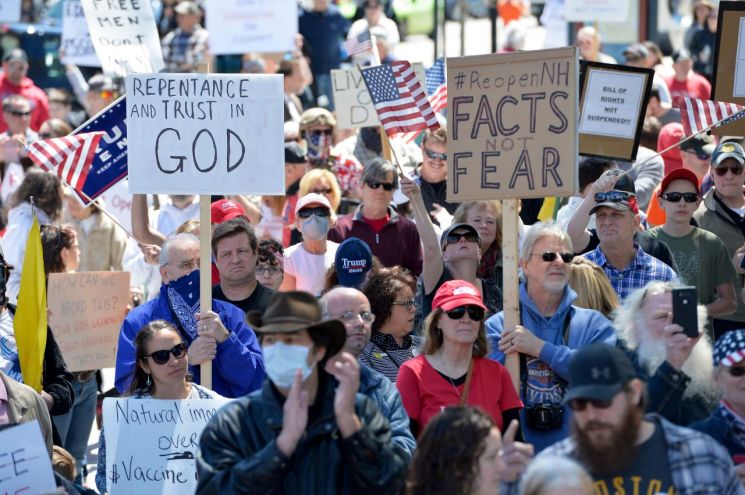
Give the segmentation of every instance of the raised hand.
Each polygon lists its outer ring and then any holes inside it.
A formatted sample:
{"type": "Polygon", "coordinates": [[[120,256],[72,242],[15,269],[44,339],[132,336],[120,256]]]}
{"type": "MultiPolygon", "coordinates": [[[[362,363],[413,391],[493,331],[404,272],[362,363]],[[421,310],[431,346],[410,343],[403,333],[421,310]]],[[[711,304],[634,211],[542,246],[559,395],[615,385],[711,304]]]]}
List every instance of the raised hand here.
{"type": "Polygon", "coordinates": [[[307,426],[308,417],[309,397],[308,392],[302,389],[302,373],[297,369],[294,380],[283,407],[283,425],[277,440],[277,446],[286,456],[290,457],[294,451],[307,426]]]}
{"type": "Polygon", "coordinates": [[[519,427],[519,422],[513,419],[502,437],[503,446],[500,452],[504,465],[504,469],[501,475],[501,479],[506,482],[512,482],[517,480],[524,471],[529,462],[532,460],[534,453],[534,445],[515,441],[515,436],[519,427]]]}

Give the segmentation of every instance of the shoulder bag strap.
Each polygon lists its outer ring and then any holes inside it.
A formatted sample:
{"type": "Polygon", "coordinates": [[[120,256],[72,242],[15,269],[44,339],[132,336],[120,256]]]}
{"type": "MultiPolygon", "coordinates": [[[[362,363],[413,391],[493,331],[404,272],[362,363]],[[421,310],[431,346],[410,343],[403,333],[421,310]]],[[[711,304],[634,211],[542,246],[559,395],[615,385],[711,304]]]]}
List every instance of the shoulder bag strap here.
{"type": "Polygon", "coordinates": [[[471,358],[469,365],[465,383],[462,395],[459,402],[459,406],[464,406],[466,403],[469,395],[471,382],[473,373],[474,358],[471,358]]]}

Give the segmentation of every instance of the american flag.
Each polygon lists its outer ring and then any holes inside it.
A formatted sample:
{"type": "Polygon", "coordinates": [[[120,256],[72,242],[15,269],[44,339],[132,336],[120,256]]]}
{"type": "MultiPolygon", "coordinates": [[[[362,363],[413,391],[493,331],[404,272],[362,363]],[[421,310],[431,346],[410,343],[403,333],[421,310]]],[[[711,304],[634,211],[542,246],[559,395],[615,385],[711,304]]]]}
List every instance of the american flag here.
{"type": "MultiPolygon", "coordinates": [[[[447,107],[447,83],[443,83],[434,93],[427,97],[432,109],[435,113],[439,113],[447,107]]],[[[400,136],[402,140],[407,143],[413,142],[421,132],[421,130],[411,131],[400,136]]]]}
{"type": "Polygon", "coordinates": [[[716,343],[714,350],[714,363],[722,366],[731,367],[745,360],[745,332],[742,330],[737,330],[726,332],[716,343]]]}
{"type": "Polygon", "coordinates": [[[674,106],[680,110],[682,123],[685,135],[687,136],[701,132],[711,127],[732,121],[745,115],[742,113],[745,107],[737,104],[692,98],[688,97],[677,97],[674,102],[674,106]]]}
{"type": "Polygon", "coordinates": [[[372,42],[369,30],[365,30],[365,31],[350,39],[343,42],[344,49],[350,57],[351,56],[368,51],[372,51],[372,42]]]}
{"type": "Polygon", "coordinates": [[[427,128],[434,129],[440,128],[436,117],[422,88],[418,81],[410,63],[406,61],[395,61],[390,64],[376,66],[362,69],[362,74],[381,123],[389,136],[399,133],[415,131],[427,128]]]}
{"type": "Polygon", "coordinates": [[[445,61],[444,57],[439,57],[431,67],[425,70],[425,81],[427,94],[431,95],[437,91],[439,87],[446,83],[445,70],[445,61]]]}
{"type": "Polygon", "coordinates": [[[38,141],[30,144],[28,148],[28,156],[35,164],[48,171],[56,173],[59,177],[78,191],[82,192],[98,144],[104,132],[92,132],[38,141]]]}

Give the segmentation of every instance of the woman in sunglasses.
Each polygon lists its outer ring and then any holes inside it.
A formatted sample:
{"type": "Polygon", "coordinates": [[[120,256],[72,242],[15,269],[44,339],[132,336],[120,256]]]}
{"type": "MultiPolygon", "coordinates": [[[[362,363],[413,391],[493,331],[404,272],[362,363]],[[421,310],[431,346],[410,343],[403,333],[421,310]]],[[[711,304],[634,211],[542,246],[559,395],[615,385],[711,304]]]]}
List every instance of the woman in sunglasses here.
{"type": "Polygon", "coordinates": [[[371,338],[359,357],[361,362],[384,375],[395,383],[400,366],[414,356],[421,343],[421,337],[412,334],[415,311],[414,295],[416,288],[416,280],[402,267],[390,267],[371,271],[362,289],[370,304],[371,311],[375,316],[372,326],[371,338]]]}
{"type": "MultiPolygon", "coordinates": [[[[173,324],[164,320],[154,320],[143,327],[135,337],[136,361],[132,382],[125,396],[136,398],[147,398],[167,400],[206,399],[222,398],[219,394],[189,381],[187,347],[178,330],[173,324]]],[[[96,485],[100,493],[107,493],[105,433],[102,427],[100,434],[96,476],[96,485]]]]}
{"type": "Polygon", "coordinates": [[[486,309],[480,294],[474,285],[462,280],[452,280],[444,283],[435,294],[432,311],[425,321],[424,330],[425,343],[421,355],[401,365],[396,384],[410,419],[412,431],[416,436],[443,407],[455,405],[478,405],[490,415],[499,429],[503,432],[513,419],[518,420],[522,404],[513,386],[508,372],[505,367],[495,361],[486,358],[488,347],[484,324],[486,309]]]}

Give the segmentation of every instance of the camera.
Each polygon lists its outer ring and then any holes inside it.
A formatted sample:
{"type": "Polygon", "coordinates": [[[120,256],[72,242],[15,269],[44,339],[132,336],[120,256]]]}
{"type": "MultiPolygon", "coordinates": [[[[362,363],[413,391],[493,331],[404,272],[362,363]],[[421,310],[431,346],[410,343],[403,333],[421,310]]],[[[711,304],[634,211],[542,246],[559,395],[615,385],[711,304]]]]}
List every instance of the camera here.
{"type": "Polygon", "coordinates": [[[527,426],[531,429],[539,431],[549,431],[558,429],[563,425],[564,408],[560,406],[549,403],[542,403],[525,407],[525,415],[527,426]]]}

